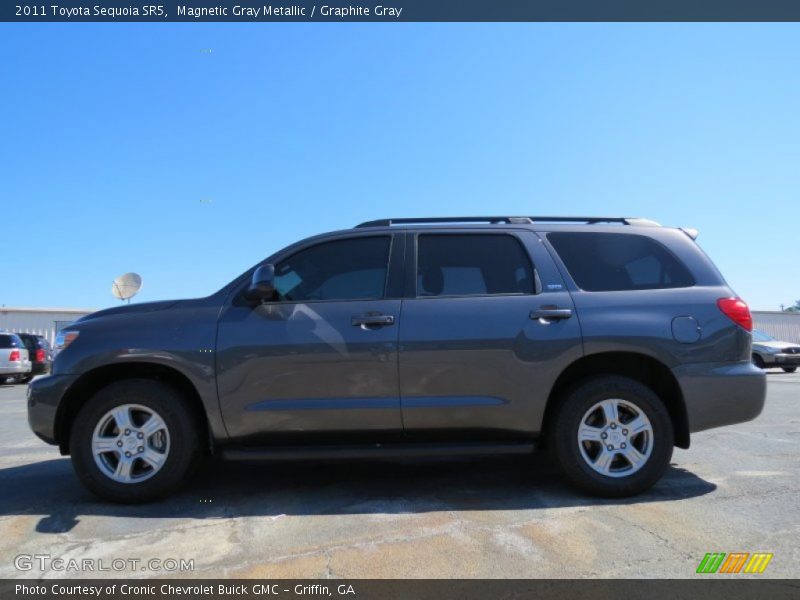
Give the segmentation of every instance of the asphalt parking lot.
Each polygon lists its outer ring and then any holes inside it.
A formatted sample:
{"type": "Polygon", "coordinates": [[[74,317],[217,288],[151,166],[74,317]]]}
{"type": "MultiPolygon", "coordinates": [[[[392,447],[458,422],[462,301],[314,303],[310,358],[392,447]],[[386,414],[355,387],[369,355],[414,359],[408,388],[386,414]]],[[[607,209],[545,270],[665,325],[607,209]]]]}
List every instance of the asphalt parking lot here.
{"type": "Polygon", "coordinates": [[[767,407],[757,421],[694,435],[690,451],[676,450],[667,476],[650,493],[620,502],[583,497],[565,485],[544,458],[297,465],[245,465],[209,461],[182,494],[151,505],[127,507],[98,502],[78,484],[68,459],[35,438],[26,425],[25,386],[0,385],[0,577],[263,577],[456,578],[489,577],[697,577],[694,571],[706,552],[769,552],[775,555],[762,577],[797,577],[800,573],[800,374],[770,373],[767,407]],[[22,571],[15,567],[16,556],[44,554],[63,559],[97,559],[108,569],[114,559],[139,559],[137,566],[102,572],[65,572],[47,568],[22,571]],[[192,559],[194,571],[141,570],[148,560],[192,559]]]}

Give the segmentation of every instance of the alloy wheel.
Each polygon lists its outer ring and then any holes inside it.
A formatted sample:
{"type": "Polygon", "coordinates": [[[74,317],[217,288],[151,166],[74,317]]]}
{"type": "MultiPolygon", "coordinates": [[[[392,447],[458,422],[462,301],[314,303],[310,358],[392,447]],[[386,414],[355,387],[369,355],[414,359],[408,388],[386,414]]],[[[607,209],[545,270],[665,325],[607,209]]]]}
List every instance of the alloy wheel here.
{"type": "Polygon", "coordinates": [[[634,474],[646,464],[652,453],[654,440],[653,427],[644,412],[632,402],[620,399],[605,399],[594,404],[582,417],[577,434],[577,440],[582,458],[595,472],[608,477],[624,477],[634,474]]]}
{"type": "Polygon", "coordinates": [[[125,404],[116,407],[106,413],[98,422],[93,433],[91,445],[95,463],[104,475],[117,482],[129,484],[142,482],[156,475],[166,463],[170,448],[170,439],[169,430],[163,418],[154,410],[145,406],[136,404],[125,404]]]}

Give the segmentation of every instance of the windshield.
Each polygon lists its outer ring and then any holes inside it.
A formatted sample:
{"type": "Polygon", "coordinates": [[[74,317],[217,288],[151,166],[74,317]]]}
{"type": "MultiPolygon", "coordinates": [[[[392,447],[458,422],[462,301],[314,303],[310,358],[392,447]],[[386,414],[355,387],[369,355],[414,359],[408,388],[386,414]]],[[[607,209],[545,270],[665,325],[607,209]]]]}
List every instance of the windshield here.
{"type": "Polygon", "coordinates": [[[758,330],[753,330],[752,335],[754,341],[763,342],[775,341],[775,339],[762,331],[758,330]]]}

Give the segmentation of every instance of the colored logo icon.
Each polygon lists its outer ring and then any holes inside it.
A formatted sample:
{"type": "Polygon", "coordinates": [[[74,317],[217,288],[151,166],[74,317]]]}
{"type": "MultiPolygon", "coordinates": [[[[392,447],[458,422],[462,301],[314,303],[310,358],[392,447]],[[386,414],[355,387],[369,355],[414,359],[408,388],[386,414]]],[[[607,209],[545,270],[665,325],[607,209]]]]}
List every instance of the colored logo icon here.
{"type": "Polygon", "coordinates": [[[713,574],[717,573],[734,574],[742,573],[759,574],[764,572],[773,556],[773,553],[706,553],[697,568],[696,573],[703,574],[713,574]]]}

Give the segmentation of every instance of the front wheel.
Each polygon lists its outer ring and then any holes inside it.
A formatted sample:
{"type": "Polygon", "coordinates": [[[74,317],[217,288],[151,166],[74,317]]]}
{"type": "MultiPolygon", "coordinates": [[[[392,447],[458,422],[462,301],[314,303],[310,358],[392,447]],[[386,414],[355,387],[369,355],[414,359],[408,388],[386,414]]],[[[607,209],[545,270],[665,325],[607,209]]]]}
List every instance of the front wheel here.
{"type": "Polygon", "coordinates": [[[661,478],[670,461],[674,444],[674,436],[671,418],[662,401],[650,388],[635,380],[618,376],[602,376],[592,378],[572,389],[558,406],[552,425],[554,430],[551,434],[556,458],[566,477],[572,484],[593,495],[608,497],[628,497],[647,490],[661,478]]]}
{"type": "Polygon", "coordinates": [[[761,369],[765,369],[765,364],[763,359],[762,359],[760,355],[756,354],[752,354],[752,361],[755,366],[761,369]]]}
{"type": "Polygon", "coordinates": [[[133,379],[114,383],[96,393],[81,409],[75,420],[70,439],[70,449],[74,468],[82,483],[91,491],[101,497],[115,502],[134,503],[149,501],[173,491],[187,479],[197,462],[199,454],[199,429],[183,398],[171,387],[159,382],[141,379],[133,379]]]}
{"type": "Polygon", "coordinates": [[[797,369],[797,367],[783,367],[783,371],[784,371],[787,373],[794,373],[797,369]]]}

